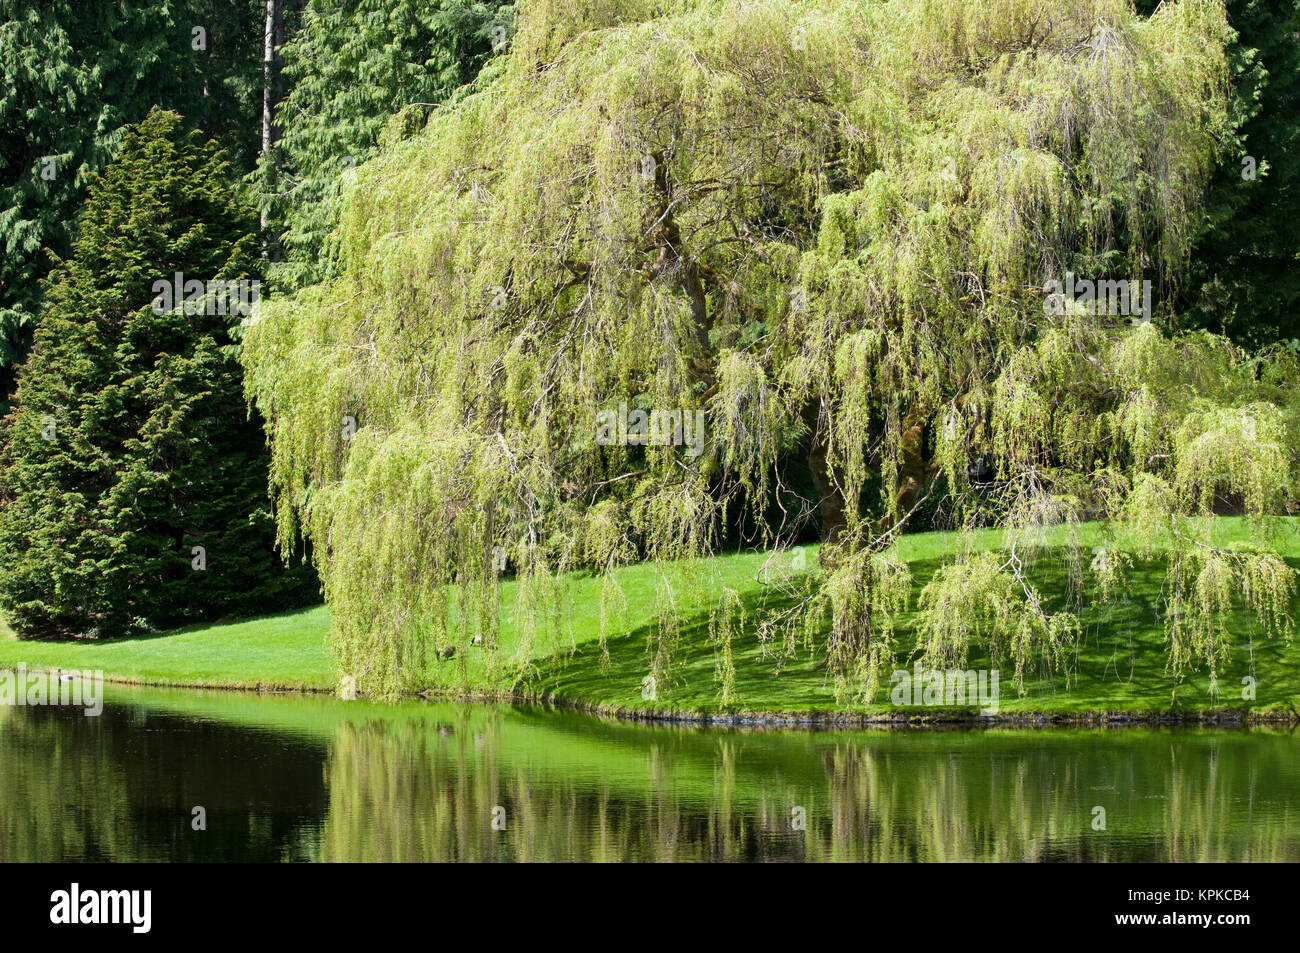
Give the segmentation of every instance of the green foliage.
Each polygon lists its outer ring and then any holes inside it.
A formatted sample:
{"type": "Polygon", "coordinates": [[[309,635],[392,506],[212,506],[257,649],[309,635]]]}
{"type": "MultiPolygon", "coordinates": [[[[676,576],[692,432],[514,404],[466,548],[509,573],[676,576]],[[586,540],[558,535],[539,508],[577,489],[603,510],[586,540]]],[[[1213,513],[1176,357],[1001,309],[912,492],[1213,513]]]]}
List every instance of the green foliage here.
{"type": "MultiPolygon", "coordinates": [[[[536,0],[523,4],[514,45],[483,89],[434,114],[421,134],[393,142],[346,184],[340,215],[341,273],[265,309],[245,348],[248,394],[267,417],[273,441],[272,483],[283,542],[305,528],[323,573],[341,671],[377,695],[448,679],[420,665],[431,649],[464,653],[474,632],[494,655],[498,612],[493,549],[506,550],[521,587],[515,610],[531,621],[557,617],[560,573],[648,558],[659,567],[647,655],[659,691],[670,691],[682,627],[673,606],[704,573],[666,567],[710,552],[732,507],[744,506],[757,525],[783,490],[780,458],[803,453],[838,518],[793,608],[754,622],[764,643],[786,659],[831,619],[823,654],[836,690],[870,699],[895,656],[894,621],[909,602],[910,577],[894,553],[900,534],[942,474],[956,527],[1005,526],[1008,541],[996,559],[958,558],[922,595],[927,664],[960,660],[974,637],[1014,664],[1018,681],[1068,666],[1079,625],[1070,609],[1048,611],[1028,575],[1049,528],[1100,516],[1114,521],[1116,554],[1134,549],[1124,516],[1157,523],[1186,553],[1214,550],[1202,514],[1225,501],[1251,514],[1266,559],[1265,516],[1294,501],[1295,362],[1271,353],[1252,363],[1219,338],[1169,338],[1126,317],[1045,303],[1045,285],[1067,273],[1171,283],[1185,268],[1205,182],[1228,127],[1228,22],[1214,0],[1168,2],[1147,20],[1119,0],[944,0],[924,3],[536,0]],[[707,415],[703,447],[600,437],[597,420],[613,407],[707,415]],[[1252,419],[1254,436],[1229,432],[1226,420],[1252,419]]],[[[713,621],[717,676],[729,696],[736,609],[724,594],[713,621]]],[[[1290,573],[1258,562],[1249,571],[1267,618],[1275,620],[1290,573]]],[[[756,532],[782,545],[800,528],[795,520],[756,532]]],[[[1071,580],[1085,578],[1077,544],[1064,557],[1071,580]]],[[[1191,587],[1192,604],[1223,612],[1191,587]]]]}
{"type": "Polygon", "coordinates": [[[124,135],[118,158],[91,185],[74,254],[52,271],[31,357],[20,371],[13,410],[4,422],[3,509],[0,513],[0,604],[20,634],[84,633],[110,634],[295,604],[311,594],[311,574],[303,567],[285,571],[273,553],[273,529],[265,501],[266,455],[259,419],[245,419],[236,341],[238,317],[187,302],[155,314],[156,281],[171,282],[175,272],[200,281],[246,282],[259,274],[253,211],[232,201],[230,166],[215,144],[200,145],[176,114],[155,110],[124,135]],[[205,550],[206,569],[195,568],[195,546],[205,550]]]}
{"type": "Polygon", "coordinates": [[[331,202],[345,173],[368,160],[377,150],[385,126],[391,123],[393,136],[416,130],[430,110],[473,79],[495,48],[507,44],[511,26],[510,5],[497,0],[344,0],[313,0],[304,7],[298,32],[280,49],[285,62],[283,74],[290,87],[275,116],[282,133],[276,155],[263,155],[260,176],[264,209],[272,222],[284,224],[286,259],[272,276],[293,288],[322,279],[331,270],[327,235],[331,225],[331,202]]]}
{"type": "Polygon", "coordinates": [[[1300,162],[1300,5],[1296,0],[1228,0],[1229,21],[1238,34],[1229,51],[1233,74],[1232,133],[1226,140],[1206,196],[1206,220],[1193,250],[1192,266],[1179,298],[1186,323],[1225,334],[1247,346],[1257,348],[1282,340],[1300,348],[1300,162]]]}
{"type": "MultiPolygon", "coordinates": [[[[557,700],[624,710],[818,712],[861,710],[859,698],[837,700],[823,663],[802,651],[782,665],[781,645],[753,638],[753,623],[772,617],[773,606],[788,605],[786,582],[796,582],[817,563],[815,545],[787,553],[786,574],[771,551],[728,552],[709,559],[708,576],[718,582],[697,600],[681,600],[683,637],[677,652],[678,683],[652,700],[647,694],[644,631],[654,623],[657,566],[645,563],[623,566],[606,575],[578,575],[569,582],[565,610],[577,647],[556,653],[544,643],[536,647],[528,689],[557,700]],[[725,669],[720,626],[730,624],[733,692],[724,704],[725,669]],[[601,617],[610,609],[609,585],[623,594],[606,646],[600,644],[601,617]]],[[[1167,669],[1166,627],[1158,611],[1167,597],[1169,545],[1159,545],[1150,558],[1130,562],[1122,598],[1101,602],[1092,589],[1078,613],[1083,629],[1067,694],[1059,677],[1048,672],[1028,681],[1026,695],[1016,698],[1010,671],[1002,671],[1001,712],[1199,712],[1218,707],[1284,714],[1300,703],[1300,640],[1256,640],[1248,652],[1234,646],[1230,664],[1218,670],[1219,698],[1209,695],[1208,677],[1175,679],[1167,669]],[[1239,691],[1245,676],[1253,677],[1257,693],[1248,699],[1239,691]]],[[[0,667],[56,667],[105,671],[107,677],[157,684],[338,690],[341,686],[325,644],[331,623],[328,606],[213,626],[189,626],[172,633],[120,640],[59,642],[8,639],[0,628],[0,667]]],[[[901,538],[896,551],[913,576],[913,587],[923,591],[961,543],[970,543],[969,554],[1000,549],[1002,531],[990,528],[967,539],[949,532],[908,533],[901,538]]],[[[1053,612],[1067,603],[1068,573],[1058,551],[1039,559],[1030,577],[1053,612]]],[[[509,659],[517,654],[524,619],[514,612],[516,581],[508,576],[501,581],[501,652],[509,659]]],[[[470,692],[481,697],[509,689],[513,672],[502,669],[496,681],[488,682],[482,649],[471,645],[467,668],[470,692]]],[[[923,619],[913,598],[908,611],[895,619],[900,668],[911,668],[923,619]]],[[[1293,566],[1300,564],[1300,518],[1288,518],[1278,534],[1279,550],[1293,566]]],[[[1218,517],[1222,548],[1246,542],[1251,535],[1241,517],[1218,517]]],[[[1078,526],[1079,542],[1096,558],[1106,540],[1099,523],[1078,526]]],[[[989,646],[974,638],[965,665],[972,669],[993,669],[989,646]]],[[[1234,642],[1241,647],[1252,620],[1239,614],[1230,621],[1234,642]]],[[[869,710],[882,713],[892,710],[889,683],[875,696],[869,710]]],[[[1069,543],[1060,527],[1049,533],[1049,545],[1069,543]]],[[[462,660],[456,655],[439,665],[454,671],[462,660]]],[[[1292,598],[1292,615],[1300,610],[1300,598],[1292,598]]],[[[933,709],[910,713],[930,717],[933,709]]]]}
{"type": "Polygon", "coordinates": [[[0,237],[0,383],[7,399],[16,367],[25,357],[40,305],[40,284],[57,257],[68,255],[87,184],[116,153],[127,125],[141,121],[154,105],[175,110],[226,146],[238,168],[251,168],[258,143],[256,122],[251,121],[260,88],[260,45],[256,38],[255,0],[187,0],[183,2],[85,3],[74,0],[0,0],[0,237]],[[205,49],[195,50],[194,27],[203,27],[205,49]]]}

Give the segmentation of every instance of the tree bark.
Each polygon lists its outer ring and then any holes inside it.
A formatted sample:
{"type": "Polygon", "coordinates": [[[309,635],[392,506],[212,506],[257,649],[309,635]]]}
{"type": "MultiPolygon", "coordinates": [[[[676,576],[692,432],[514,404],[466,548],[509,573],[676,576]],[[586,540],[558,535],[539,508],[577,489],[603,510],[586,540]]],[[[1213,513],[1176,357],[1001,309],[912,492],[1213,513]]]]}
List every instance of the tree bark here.
{"type": "Polygon", "coordinates": [[[806,460],[818,499],[818,510],[821,523],[820,538],[823,543],[834,542],[846,527],[845,502],[842,494],[836,485],[831,467],[828,460],[826,435],[820,411],[821,399],[815,399],[804,406],[803,418],[810,431],[809,444],[806,460]]]}
{"type": "MultiPolygon", "coordinates": [[[[657,258],[650,265],[647,276],[651,281],[665,279],[679,289],[689,303],[691,314],[691,346],[695,351],[687,356],[691,364],[701,371],[706,367],[705,358],[709,350],[708,336],[709,322],[706,296],[698,264],[687,254],[679,227],[673,214],[674,188],[668,177],[665,153],[661,150],[648,156],[654,163],[654,188],[659,197],[659,204],[650,214],[650,221],[658,224],[651,230],[650,247],[658,250],[657,258]]],[[[674,330],[666,320],[661,330],[668,354],[678,344],[674,330]]]]}
{"type": "MultiPolygon", "coordinates": [[[[281,0],[266,0],[266,14],[264,32],[262,145],[263,154],[270,162],[274,171],[279,172],[275,150],[278,135],[273,116],[278,99],[277,92],[277,72],[275,68],[276,51],[282,39],[282,19],[281,0]]],[[[280,261],[280,243],[278,234],[267,234],[269,220],[264,203],[259,223],[267,236],[264,254],[270,261],[280,261]]]]}

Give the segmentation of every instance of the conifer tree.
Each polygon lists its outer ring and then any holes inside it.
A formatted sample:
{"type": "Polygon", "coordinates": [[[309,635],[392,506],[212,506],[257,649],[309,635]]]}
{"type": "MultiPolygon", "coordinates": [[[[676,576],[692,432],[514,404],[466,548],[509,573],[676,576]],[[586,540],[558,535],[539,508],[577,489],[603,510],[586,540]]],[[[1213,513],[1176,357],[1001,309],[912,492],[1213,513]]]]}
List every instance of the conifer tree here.
{"type": "Polygon", "coordinates": [[[1287,340],[1293,349],[1300,348],[1300,178],[1300,4],[1295,0],[1228,0],[1229,20],[1237,35],[1228,51],[1234,80],[1230,101],[1234,125],[1211,179],[1206,198],[1206,217],[1192,252],[1188,278],[1179,297],[1187,325],[1204,327],[1254,349],[1287,340]]]}
{"type": "Polygon", "coordinates": [[[251,112],[260,92],[260,52],[253,32],[260,27],[249,0],[182,0],[178,2],[88,3],[73,0],[0,0],[0,393],[10,394],[14,369],[23,361],[40,307],[40,286],[55,257],[69,254],[74,225],[89,180],[112,158],[128,125],[142,120],[154,105],[179,112],[188,124],[221,141],[242,173],[252,169],[258,148],[257,128],[251,112]]]}
{"type": "Polygon", "coordinates": [[[266,503],[266,456],[261,421],[245,413],[237,355],[240,314],[254,299],[259,262],[255,212],[233,200],[229,163],[216,145],[185,131],[177,114],[156,109],[124,135],[119,157],[92,181],[73,254],[51,273],[31,355],[19,374],[14,407],[4,422],[3,508],[0,512],[0,604],[20,634],[115,634],[254,610],[263,612],[299,603],[312,594],[311,574],[301,567],[285,570],[273,550],[273,533],[266,503]]]}
{"type": "Polygon", "coordinates": [[[273,224],[285,226],[283,263],[272,275],[292,288],[321,279],[328,272],[331,251],[325,238],[332,224],[328,201],[345,175],[375,154],[385,127],[399,114],[392,127],[396,135],[415,131],[433,108],[475,78],[492,53],[506,48],[512,27],[511,8],[500,0],[313,0],[303,8],[299,27],[281,50],[286,93],[275,115],[281,137],[273,154],[263,156],[261,173],[263,212],[273,224]]]}

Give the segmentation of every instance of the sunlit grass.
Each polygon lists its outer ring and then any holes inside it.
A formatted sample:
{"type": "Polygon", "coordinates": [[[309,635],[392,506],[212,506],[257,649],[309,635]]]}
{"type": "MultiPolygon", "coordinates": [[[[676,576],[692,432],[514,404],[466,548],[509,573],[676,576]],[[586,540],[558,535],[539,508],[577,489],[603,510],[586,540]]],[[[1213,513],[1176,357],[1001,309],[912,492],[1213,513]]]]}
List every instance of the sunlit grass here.
{"type": "MultiPolygon", "coordinates": [[[[796,552],[810,569],[817,566],[817,546],[782,554],[736,553],[671,568],[682,632],[672,684],[657,686],[656,699],[643,698],[659,577],[654,565],[626,566],[616,574],[627,608],[610,622],[608,670],[600,665],[601,578],[583,575],[570,578],[558,629],[548,628],[534,641],[528,674],[517,682],[514,663],[492,685],[487,683],[480,647],[471,647],[468,659],[442,660],[438,681],[480,690],[517,690],[618,709],[721,710],[713,646],[708,639],[708,607],[722,583],[740,592],[750,618],[790,604],[796,552]]],[[[1128,600],[1108,607],[1082,604],[1084,631],[1068,679],[1062,674],[1030,680],[1025,697],[1017,697],[1009,668],[1002,668],[1000,710],[1046,712],[1196,710],[1218,707],[1279,711],[1300,708],[1300,643],[1253,638],[1248,620],[1242,619],[1232,661],[1219,678],[1217,702],[1210,694],[1207,675],[1201,674],[1177,684],[1166,672],[1162,609],[1163,560],[1135,566],[1128,600]],[[1242,678],[1254,671],[1256,699],[1242,700],[1242,678]]],[[[339,685],[325,644],[330,623],[328,608],[317,607],[279,615],[114,642],[29,642],[0,637],[0,664],[103,670],[108,677],[158,684],[331,690],[339,685]]],[[[862,707],[853,698],[838,704],[819,653],[800,647],[793,657],[783,658],[774,644],[764,651],[752,626],[733,642],[737,698],[728,709],[800,713],[862,707]]],[[[913,599],[957,541],[953,534],[929,533],[903,537],[899,551],[914,573],[913,599]]],[[[1054,610],[1063,604],[1066,582],[1059,552],[1042,556],[1033,575],[1054,610]]],[[[516,616],[514,580],[502,582],[502,657],[517,663],[521,634],[516,616]]],[[[1294,566],[1300,566],[1300,542],[1294,522],[1286,522],[1276,542],[1294,566]]],[[[1097,526],[1079,528],[1085,559],[1100,538],[1097,526]]],[[[910,616],[902,624],[900,668],[909,662],[910,616]]],[[[1226,538],[1245,535],[1238,521],[1224,520],[1220,528],[1226,538]]],[[[991,668],[987,655],[976,651],[967,664],[970,669],[991,668]]],[[[977,538],[978,546],[998,546],[1001,535],[992,531],[977,538]]],[[[871,707],[890,708],[886,690],[871,707]]],[[[1054,530],[1047,543],[1060,543],[1062,530],[1054,530]]]]}
{"type": "Polygon", "coordinates": [[[153,684],[255,688],[329,689],[336,684],[324,638],[329,628],[328,609],[319,606],[287,613],[218,625],[190,627],[153,636],[98,642],[56,642],[20,641],[11,637],[0,639],[0,666],[58,667],[79,670],[102,670],[107,677],[153,684]]]}

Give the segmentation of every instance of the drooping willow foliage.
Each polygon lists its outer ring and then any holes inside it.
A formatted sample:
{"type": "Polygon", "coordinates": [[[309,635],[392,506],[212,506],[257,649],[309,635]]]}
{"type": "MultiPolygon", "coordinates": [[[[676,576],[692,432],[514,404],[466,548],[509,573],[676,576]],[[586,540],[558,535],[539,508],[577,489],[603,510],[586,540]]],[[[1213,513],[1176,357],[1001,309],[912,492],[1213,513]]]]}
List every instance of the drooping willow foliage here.
{"type": "MultiPolygon", "coordinates": [[[[1068,546],[1071,574],[1107,593],[1119,590],[1133,554],[1160,543],[1170,552],[1170,667],[1177,674],[1223,660],[1225,614],[1246,605],[1273,631],[1284,630],[1292,573],[1270,548],[1264,519],[1250,545],[1222,545],[1209,514],[1226,499],[1256,517],[1283,512],[1295,495],[1296,365],[1277,355],[1248,362],[1221,339],[1168,337],[1154,325],[1047,299],[1049,283],[1075,275],[1175,283],[1225,121],[1225,14],[1217,1],[1181,0],[1142,20],[1122,0],[804,0],[534,0],[520,4],[518,35],[483,87],[355,172],[342,213],[342,277],[266,307],[245,340],[248,392],[269,421],[282,543],[309,536],[332,604],[339,669],[378,695],[412,686],[432,654],[481,636],[490,671],[502,673],[558,624],[562,573],[648,559],[663,567],[648,666],[661,685],[670,681],[682,584],[668,567],[709,554],[736,508],[753,510],[756,543],[782,547],[798,526],[763,519],[792,453],[808,462],[824,534],[820,570],[779,620],[742,620],[766,639],[779,628],[783,653],[813,645],[841,692],[869,697],[895,661],[894,622],[915,601],[927,660],[957,666],[974,640],[1025,672],[1064,665],[1078,625],[1070,611],[1049,609],[1027,576],[1050,534],[1094,517],[1109,520],[1109,543],[1089,559],[1068,546]],[[893,546],[922,502],[940,491],[958,528],[1004,524],[1007,543],[995,553],[962,551],[913,599],[911,578],[893,546]],[[526,642],[515,661],[498,650],[500,553],[516,577],[526,642]],[[659,412],[648,440],[622,424],[639,410],[659,412]],[[697,410],[705,416],[700,446],[687,439],[697,410]]],[[[743,608],[724,586],[713,616],[725,699],[743,608]]],[[[616,618],[620,594],[609,575],[607,617],[616,618]]]]}

